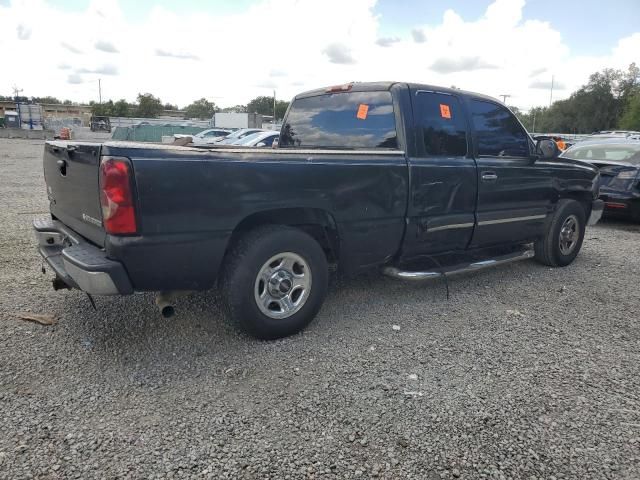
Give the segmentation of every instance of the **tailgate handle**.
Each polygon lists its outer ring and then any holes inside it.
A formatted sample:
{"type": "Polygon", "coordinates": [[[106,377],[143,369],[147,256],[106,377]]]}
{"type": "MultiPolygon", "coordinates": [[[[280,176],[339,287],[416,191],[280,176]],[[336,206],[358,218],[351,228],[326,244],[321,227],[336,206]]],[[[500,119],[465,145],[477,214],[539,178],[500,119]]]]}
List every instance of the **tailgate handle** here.
{"type": "Polygon", "coordinates": [[[59,169],[60,173],[64,176],[66,176],[66,172],[67,162],[64,160],[58,160],[56,163],[59,169]]]}

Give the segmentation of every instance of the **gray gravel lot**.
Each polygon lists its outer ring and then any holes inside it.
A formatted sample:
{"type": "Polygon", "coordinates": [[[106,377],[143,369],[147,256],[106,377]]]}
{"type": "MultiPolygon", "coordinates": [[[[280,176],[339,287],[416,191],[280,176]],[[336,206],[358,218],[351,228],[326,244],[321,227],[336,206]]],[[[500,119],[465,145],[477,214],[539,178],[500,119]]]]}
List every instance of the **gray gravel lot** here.
{"type": "Polygon", "coordinates": [[[529,260],[450,281],[451,298],[447,301],[443,284],[413,285],[374,275],[347,281],[336,281],[318,318],[303,334],[276,342],[261,342],[242,337],[224,323],[213,293],[192,295],[177,302],[177,316],[168,320],[159,317],[149,295],[97,299],[97,313],[80,292],[53,292],[49,274],[43,277],[30,226],[31,219],[47,209],[41,166],[42,141],[0,140],[0,479],[55,478],[413,478],[640,479],[640,295],[638,291],[640,225],[607,222],[589,229],[582,253],[571,267],[551,270],[529,260]],[[54,327],[19,321],[16,312],[56,314],[61,320],[54,327]]]}

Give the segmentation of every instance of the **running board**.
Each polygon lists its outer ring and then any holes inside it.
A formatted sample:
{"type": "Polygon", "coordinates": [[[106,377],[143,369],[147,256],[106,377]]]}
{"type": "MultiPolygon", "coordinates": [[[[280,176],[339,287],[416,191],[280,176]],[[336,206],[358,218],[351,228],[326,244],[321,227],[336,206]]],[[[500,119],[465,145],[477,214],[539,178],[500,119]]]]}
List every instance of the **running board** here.
{"type": "Polygon", "coordinates": [[[533,250],[528,249],[521,251],[515,252],[489,259],[468,264],[462,264],[451,266],[446,266],[441,269],[429,271],[409,271],[400,269],[394,266],[385,266],[382,271],[386,275],[397,279],[406,280],[427,280],[439,278],[445,276],[449,277],[454,275],[481,270],[487,268],[531,258],[535,255],[533,250]]]}

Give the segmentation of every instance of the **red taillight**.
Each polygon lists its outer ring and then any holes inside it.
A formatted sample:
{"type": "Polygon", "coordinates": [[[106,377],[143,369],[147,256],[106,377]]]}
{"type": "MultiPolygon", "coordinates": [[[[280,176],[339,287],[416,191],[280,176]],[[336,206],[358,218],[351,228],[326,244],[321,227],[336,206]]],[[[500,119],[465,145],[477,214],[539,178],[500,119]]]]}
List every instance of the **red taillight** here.
{"type": "Polygon", "coordinates": [[[103,157],[100,167],[99,183],[100,187],[100,201],[104,228],[108,234],[134,234],[137,230],[132,188],[131,168],[128,159],[116,157],[103,157]]]}
{"type": "Polygon", "coordinates": [[[616,202],[605,202],[605,206],[608,208],[617,209],[623,209],[627,208],[627,204],[616,202]]]}

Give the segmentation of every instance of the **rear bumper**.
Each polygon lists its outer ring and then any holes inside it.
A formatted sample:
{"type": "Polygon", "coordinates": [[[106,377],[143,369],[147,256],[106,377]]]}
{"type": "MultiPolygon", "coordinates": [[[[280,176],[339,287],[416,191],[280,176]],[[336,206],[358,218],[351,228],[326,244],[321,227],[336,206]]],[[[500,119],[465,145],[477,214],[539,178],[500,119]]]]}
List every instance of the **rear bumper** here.
{"type": "Polygon", "coordinates": [[[106,252],[89,243],[82,237],[58,221],[47,219],[38,219],[33,221],[33,226],[38,244],[39,252],[61,280],[70,287],[79,289],[93,295],[120,295],[133,293],[132,284],[123,265],[119,262],[107,258],[106,252]]]}
{"type": "Polygon", "coordinates": [[[601,218],[603,214],[604,208],[604,200],[597,199],[592,202],[592,206],[591,213],[588,220],[587,225],[595,225],[601,218]]]}
{"type": "Polygon", "coordinates": [[[631,218],[640,220],[640,195],[634,192],[611,192],[602,193],[600,197],[604,202],[605,209],[603,214],[607,217],[631,218]]]}

